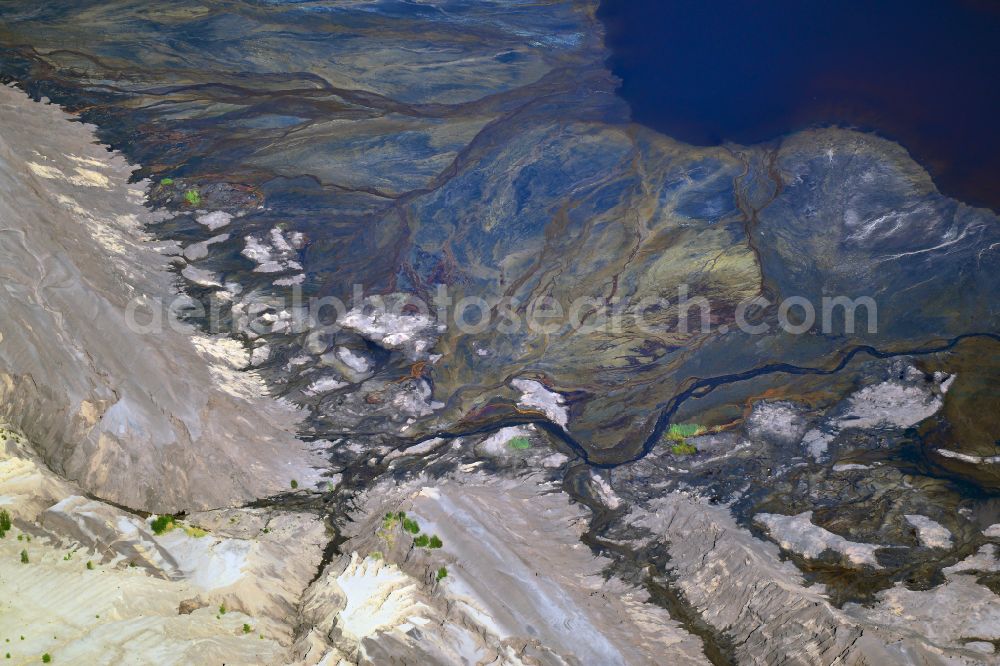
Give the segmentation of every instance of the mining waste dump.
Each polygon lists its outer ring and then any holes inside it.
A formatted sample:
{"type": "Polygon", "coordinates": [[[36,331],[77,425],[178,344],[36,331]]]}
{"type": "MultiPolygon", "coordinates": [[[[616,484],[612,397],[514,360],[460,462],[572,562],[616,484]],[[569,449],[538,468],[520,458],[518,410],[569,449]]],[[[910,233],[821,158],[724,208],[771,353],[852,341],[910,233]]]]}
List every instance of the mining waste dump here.
{"type": "Polygon", "coordinates": [[[633,113],[620,33],[608,34],[597,0],[359,0],[39,3],[11,0],[0,5],[0,452],[0,653],[23,664],[988,664],[1000,645],[1000,220],[891,134],[829,120],[753,140],[697,141],[633,113]]]}

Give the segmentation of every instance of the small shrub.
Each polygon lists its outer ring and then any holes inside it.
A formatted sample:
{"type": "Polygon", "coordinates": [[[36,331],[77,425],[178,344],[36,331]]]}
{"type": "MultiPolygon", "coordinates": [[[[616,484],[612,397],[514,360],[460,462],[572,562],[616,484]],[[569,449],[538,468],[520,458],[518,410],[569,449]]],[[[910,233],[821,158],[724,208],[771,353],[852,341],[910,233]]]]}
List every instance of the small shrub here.
{"type": "Polygon", "coordinates": [[[244,634],[248,634],[252,632],[252,628],[249,624],[245,623],[244,623],[242,627],[243,632],[244,634]]]}
{"type": "Polygon", "coordinates": [[[226,608],[225,604],[224,603],[220,605],[219,609],[219,613],[220,615],[224,615],[225,614],[227,609],[226,608]]]}
{"type": "Polygon", "coordinates": [[[697,436],[705,433],[708,430],[703,426],[696,424],[671,424],[665,436],[668,440],[677,441],[682,441],[689,437],[697,436]]]}
{"type": "Polygon", "coordinates": [[[185,192],[184,197],[185,201],[191,206],[198,206],[201,202],[201,195],[197,189],[190,189],[185,192]]]}
{"type": "Polygon", "coordinates": [[[298,484],[297,480],[293,479],[292,479],[290,483],[290,485],[292,489],[296,489],[298,488],[298,484]]]}
{"type": "Polygon", "coordinates": [[[515,450],[526,450],[531,448],[531,444],[529,438],[525,436],[518,436],[508,440],[508,446],[515,450]]]}
{"type": "Polygon", "coordinates": [[[174,527],[174,520],[172,516],[166,515],[158,516],[152,520],[151,525],[154,534],[161,535],[174,527]]]}
{"type": "Polygon", "coordinates": [[[86,566],[87,569],[89,570],[93,570],[94,568],[92,561],[87,561],[86,566]]]}
{"type": "Polygon", "coordinates": [[[29,558],[28,553],[26,550],[22,550],[20,554],[20,562],[23,564],[28,564],[29,562],[29,558]]]}
{"type": "Polygon", "coordinates": [[[51,663],[52,659],[51,655],[48,653],[44,653],[42,656],[41,661],[44,663],[51,663]]]}
{"type": "Polygon", "coordinates": [[[436,581],[440,581],[446,577],[448,573],[446,567],[442,566],[438,570],[436,574],[436,581]]]}
{"type": "Polygon", "coordinates": [[[404,518],[403,521],[403,529],[410,533],[415,535],[420,532],[419,523],[415,520],[404,518]]]}
{"type": "Polygon", "coordinates": [[[166,178],[161,179],[160,184],[160,185],[165,186],[169,186],[174,184],[174,179],[168,177],[166,178]]]}
{"type": "Polygon", "coordinates": [[[415,538],[413,542],[414,546],[418,547],[425,548],[429,545],[429,540],[428,536],[424,534],[420,534],[415,538]]]}
{"type": "Polygon", "coordinates": [[[24,535],[20,534],[17,536],[17,540],[20,541],[22,541],[24,537],[24,535]]]}
{"type": "Polygon", "coordinates": [[[12,529],[12,520],[9,512],[5,509],[0,511],[0,537],[4,533],[12,529]]]}
{"type": "Polygon", "coordinates": [[[436,535],[432,535],[429,540],[428,546],[433,549],[442,548],[443,544],[442,540],[436,535]]]}
{"type": "Polygon", "coordinates": [[[697,448],[692,444],[683,441],[672,445],[671,450],[675,455],[685,456],[688,455],[693,455],[697,453],[697,448]]]}

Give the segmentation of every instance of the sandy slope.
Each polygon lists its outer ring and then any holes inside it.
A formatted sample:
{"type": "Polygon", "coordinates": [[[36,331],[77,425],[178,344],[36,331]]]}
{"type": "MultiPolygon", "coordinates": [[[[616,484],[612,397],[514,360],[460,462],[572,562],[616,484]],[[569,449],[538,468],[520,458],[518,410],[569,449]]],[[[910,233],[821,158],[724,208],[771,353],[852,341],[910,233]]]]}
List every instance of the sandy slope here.
{"type": "Polygon", "coordinates": [[[149,520],[79,494],[80,488],[48,471],[23,435],[0,428],[0,507],[11,515],[14,527],[0,539],[0,642],[0,655],[10,652],[12,663],[37,663],[43,653],[51,654],[55,663],[98,664],[288,664],[299,599],[318,566],[326,536],[322,522],[314,515],[255,509],[230,510],[197,514],[162,535],[153,534],[149,520]]]}
{"type": "Polygon", "coordinates": [[[47,465],[97,495],[131,507],[155,511],[196,510],[226,506],[286,489],[292,477],[305,484],[311,477],[309,452],[289,431],[297,418],[294,410],[267,397],[262,381],[238,370],[249,362],[240,344],[170,329],[144,334],[125,325],[131,312],[140,323],[151,302],[174,298],[173,279],[162,256],[142,231],[144,186],[127,183],[133,168],[120,156],[95,143],[90,127],[71,121],[58,107],[34,103],[16,89],[1,87],[0,94],[0,278],[4,286],[0,298],[0,416],[23,430],[40,448],[47,465]]]}

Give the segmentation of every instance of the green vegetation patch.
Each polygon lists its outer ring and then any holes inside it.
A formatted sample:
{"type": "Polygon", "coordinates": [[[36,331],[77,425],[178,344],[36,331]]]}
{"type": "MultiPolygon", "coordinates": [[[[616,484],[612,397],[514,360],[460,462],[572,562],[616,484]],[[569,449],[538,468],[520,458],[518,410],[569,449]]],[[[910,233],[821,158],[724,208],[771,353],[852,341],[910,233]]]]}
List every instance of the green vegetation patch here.
{"type": "Polygon", "coordinates": [[[29,558],[28,554],[26,550],[22,550],[20,554],[20,562],[23,564],[28,564],[29,562],[29,558]]]}
{"type": "Polygon", "coordinates": [[[429,537],[425,534],[421,534],[416,536],[413,542],[414,546],[424,548],[428,547],[429,543],[429,537]]]}
{"type": "Polygon", "coordinates": [[[528,437],[524,436],[516,436],[508,441],[508,446],[515,450],[526,450],[531,448],[531,443],[528,437]]]}
{"type": "Polygon", "coordinates": [[[151,528],[156,535],[161,535],[171,530],[175,527],[174,517],[169,515],[162,515],[154,518],[151,522],[151,528]]]}
{"type": "Polygon", "coordinates": [[[192,206],[198,206],[202,201],[200,193],[197,189],[188,189],[184,194],[184,198],[187,203],[192,206]]]}
{"type": "Polygon", "coordinates": [[[12,521],[10,513],[5,509],[0,511],[0,538],[5,537],[6,532],[12,530],[12,521]]]}
{"type": "Polygon", "coordinates": [[[687,442],[687,438],[702,435],[708,431],[707,427],[697,424],[671,424],[669,428],[662,438],[666,441],[672,443],[671,450],[675,455],[692,455],[697,453],[697,449],[694,445],[687,442]]]}
{"type": "Polygon", "coordinates": [[[692,444],[685,442],[679,442],[671,445],[671,451],[676,455],[693,455],[697,453],[697,448],[692,444]]]}
{"type": "Polygon", "coordinates": [[[438,569],[436,576],[436,581],[440,581],[446,577],[448,573],[446,567],[443,566],[438,569]]]}
{"type": "Polygon", "coordinates": [[[428,547],[433,549],[437,549],[443,547],[443,543],[441,539],[436,535],[432,535],[429,540],[428,547]]]}
{"type": "Polygon", "coordinates": [[[163,186],[170,186],[174,184],[174,180],[171,178],[167,177],[160,180],[160,185],[163,186]]]}
{"type": "Polygon", "coordinates": [[[415,535],[419,533],[420,531],[419,523],[415,520],[407,518],[403,518],[402,523],[404,530],[411,533],[415,535]]]}
{"type": "Polygon", "coordinates": [[[669,440],[678,441],[682,441],[687,438],[697,436],[706,433],[708,429],[704,426],[696,424],[671,424],[665,436],[669,440]]]}

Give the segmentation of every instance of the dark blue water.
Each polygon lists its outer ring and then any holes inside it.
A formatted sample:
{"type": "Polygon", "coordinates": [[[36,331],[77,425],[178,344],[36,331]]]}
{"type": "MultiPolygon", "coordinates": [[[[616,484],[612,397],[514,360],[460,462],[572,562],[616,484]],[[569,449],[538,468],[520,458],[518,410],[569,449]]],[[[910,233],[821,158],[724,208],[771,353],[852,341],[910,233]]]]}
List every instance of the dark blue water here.
{"type": "Polygon", "coordinates": [[[703,145],[725,142],[756,143],[811,126],[834,124],[872,130],[902,143],[931,172],[941,191],[965,201],[1000,209],[1000,50],[1000,2],[988,0],[603,0],[599,15],[607,27],[612,69],[622,80],[620,94],[631,104],[634,120],[682,140],[703,145]]]}

